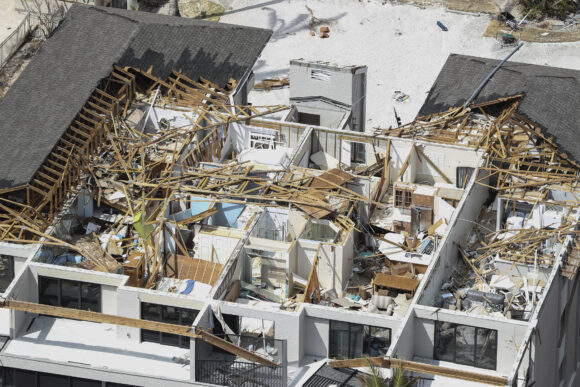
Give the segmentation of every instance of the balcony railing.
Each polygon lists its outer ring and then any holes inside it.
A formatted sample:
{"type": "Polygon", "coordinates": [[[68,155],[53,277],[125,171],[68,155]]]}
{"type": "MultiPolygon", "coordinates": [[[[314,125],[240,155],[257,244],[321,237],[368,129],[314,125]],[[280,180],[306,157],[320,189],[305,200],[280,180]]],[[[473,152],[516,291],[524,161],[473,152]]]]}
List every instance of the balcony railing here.
{"type": "Polygon", "coordinates": [[[283,380],[283,371],[282,366],[274,367],[270,367],[254,363],[238,361],[216,360],[196,360],[196,381],[206,383],[225,386],[241,386],[245,387],[256,386],[281,387],[286,386],[286,381],[283,380]]]}

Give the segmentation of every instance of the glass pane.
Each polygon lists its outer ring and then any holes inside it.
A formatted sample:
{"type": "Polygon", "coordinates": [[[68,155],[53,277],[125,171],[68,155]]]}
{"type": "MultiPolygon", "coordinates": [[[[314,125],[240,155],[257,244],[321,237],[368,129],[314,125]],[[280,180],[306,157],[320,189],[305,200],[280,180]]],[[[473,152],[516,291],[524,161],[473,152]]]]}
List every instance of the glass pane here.
{"type": "Polygon", "coordinates": [[[100,381],[85,379],[75,378],[71,378],[71,387],[102,387],[102,382],[100,381]]]}
{"type": "Polygon", "coordinates": [[[81,309],[86,310],[97,312],[101,312],[101,287],[99,284],[87,283],[82,283],[81,309]]]}
{"type": "MultiPolygon", "coordinates": [[[[171,306],[162,306],[162,321],[166,323],[173,324],[179,324],[180,314],[179,308],[171,306]]],[[[177,335],[165,333],[161,333],[161,343],[168,345],[179,346],[179,336],[177,335]]]]}
{"type": "Polygon", "coordinates": [[[36,372],[19,369],[13,369],[13,372],[11,372],[13,379],[11,380],[7,380],[7,386],[13,386],[18,387],[23,386],[32,387],[37,386],[36,379],[36,372]]]}
{"type": "Polygon", "coordinates": [[[162,309],[162,321],[166,323],[173,324],[179,324],[180,313],[178,308],[170,306],[163,306],[162,309]]]}
{"type": "Polygon", "coordinates": [[[0,292],[3,293],[10,284],[14,278],[14,259],[12,256],[0,255],[0,292]]]}
{"type": "Polygon", "coordinates": [[[363,325],[355,324],[350,324],[351,331],[350,334],[350,358],[358,358],[362,357],[363,345],[364,329],[363,325]]]}
{"type": "Polygon", "coordinates": [[[59,387],[68,386],[68,377],[60,375],[52,374],[38,373],[38,387],[59,387]]]}
{"type": "Polygon", "coordinates": [[[193,310],[182,309],[180,312],[180,316],[181,320],[180,319],[180,324],[183,325],[191,326],[196,318],[199,311],[193,310]]]}
{"type": "Polygon", "coordinates": [[[456,362],[460,364],[471,365],[475,365],[475,327],[466,326],[462,325],[458,325],[456,329],[456,362]]]}
{"type": "Polygon", "coordinates": [[[385,356],[389,348],[391,339],[391,331],[389,328],[385,328],[373,327],[365,326],[365,335],[364,356],[376,357],[379,356],[385,356]]]}
{"type": "Polygon", "coordinates": [[[343,359],[348,358],[349,354],[349,324],[344,322],[334,321],[330,320],[330,340],[329,357],[332,358],[343,359]]]}
{"type": "MultiPolygon", "coordinates": [[[[148,303],[141,303],[141,318],[144,320],[157,321],[161,321],[161,305],[152,304],[148,303]]],[[[141,340],[144,341],[160,343],[161,341],[161,334],[160,332],[145,330],[141,329],[141,340]]]]}
{"type": "Polygon", "coordinates": [[[80,305],[80,288],[79,290],[80,283],[75,281],[61,280],[61,306],[69,308],[79,309],[80,305]]]}
{"type": "Polygon", "coordinates": [[[434,358],[438,360],[448,361],[453,362],[455,361],[455,324],[444,322],[437,321],[435,324],[435,339],[434,358]]]}
{"type": "Polygon", "coordinates": [[[174,346],[179,346],[179,340],[180,336],[172,334],[164,333],[162,331],[161,336],[161,344],[169,345],[174,346]]]}
{"type": "Polygon", "coordinates": [[[161,341],[161,336],[160,332],[155,331],[151,331],[142,329],[141,332],[141,341],[151,342],[160,343],[161,341]]]}
{"type": "Polygon", "coordinates": [[[476,357],[476,366],[482,368],[496,370],[497,354],[497,331],[488,329],[477,328],[476,347],[475,355],[476,357]]]}
{"type": "Polygon", "coordinates": [[[152,304],[146,303],[141,303],[141,318],[145,320],[154,321],[161,321],[161,305],[152,304]]]}
{"type": "MultiPolygon", "coordinates": [[[[180,312],[180,325],[182,325],[191,326],[196,317],[197,317],[198,311],[194,310],[181,309],[180,312]]],[[[186,336],[182,336],[181,338],[180,347],[187,348],[191,347],[190,346],[190,338],[186,336]]]]}
{"type": "Polygon", "coordinates": [[[45,277],[39,277],[39,289],[40,287],[39,296],[39,303],[47,305],[59,306],[59,280],[57,279],[45,277]]]}

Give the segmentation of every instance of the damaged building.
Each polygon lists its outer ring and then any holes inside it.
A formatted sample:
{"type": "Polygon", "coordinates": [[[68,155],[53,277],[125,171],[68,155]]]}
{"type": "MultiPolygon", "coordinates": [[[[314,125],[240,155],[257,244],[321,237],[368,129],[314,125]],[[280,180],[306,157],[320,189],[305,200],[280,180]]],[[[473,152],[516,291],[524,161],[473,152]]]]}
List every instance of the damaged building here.
{"type": "Polygon", "coordinates": [[[0,200],[0,263],[2,299],[0,317],[2,380],[16,386],[51,386],[326,385],[345,383],[371,362],[387,369],[403,366],[430,386],[489,384],[507,386],[573,384],[580,347],[576,292],[579,153],[568,136],[579,120],[573,108],[566,119],[556,114],[562,102],[579,101],[578,72],[572,71],[557,91],[543,86],[561,70],[508,62],[472,101],[464,102],[496,63],[480,58],[450,56],[416,121],[394,128],[364,131],[366,67],[292,60],[291,99],[289,105],[248,106],[247,93],[253,83],[252,69],[272,32],[258,29],[87,6],[75,5],[0,103],[1,129],[8,135],[3,143],[0,200]],[[537,106],[549,92],[554,105],[537,106]],[[465,90],[450,87],[462,77],[465,90]]]}

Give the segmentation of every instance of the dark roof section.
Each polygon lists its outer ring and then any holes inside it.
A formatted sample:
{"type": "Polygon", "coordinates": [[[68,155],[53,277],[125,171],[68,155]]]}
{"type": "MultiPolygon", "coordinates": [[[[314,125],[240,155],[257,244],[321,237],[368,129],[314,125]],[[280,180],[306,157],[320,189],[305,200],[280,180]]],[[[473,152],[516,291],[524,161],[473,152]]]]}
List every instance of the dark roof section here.
{"type": "Polygon", "coordinates": [[[261,29],[123,10],[73,4],[59,27],[28,65],[0,103],[0,131],[2,138],[0,145],[0,189],[28,184],[99,82],[111,72],[113,65],[132,66],[146,70],[152,67],[152,74],[165,80],[173,69],[178,70],[197,81],[201,76],[223,87],[232,78],[238,81],[251,69],[271,35],[271,31],[261,29]]]}
{"type": "MultiPolygon", "coordinates": [[[[514,62],[506,62],[483,88],[475,100],[476,103],[491,101],[498,98],[520,94],[525,94],[517,112],[540,126],[547,137],[552,137],[558,148],[580,163],[580,148],[577,144],[580,137],[580,71],[514,62]]],[[[499,62],[498,60],[451,54],[443,67],[418,115],[422,116],[446,110],[464,103],[499,62]]]]}

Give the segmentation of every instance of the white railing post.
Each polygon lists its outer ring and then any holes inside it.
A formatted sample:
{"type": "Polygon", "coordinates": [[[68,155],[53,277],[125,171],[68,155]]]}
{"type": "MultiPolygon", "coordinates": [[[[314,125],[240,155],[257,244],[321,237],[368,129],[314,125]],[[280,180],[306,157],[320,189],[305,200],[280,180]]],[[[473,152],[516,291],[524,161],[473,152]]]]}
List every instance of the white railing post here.
{"type": "Polygon", "coordinates": [[[12,55],[16,52],[30,31],[31,27],[30,18],[30,12],[28,12],[25,18],[19,25],[4,41],[0,43],[0,69],[2,69],[8,61],[12,55]],[[12,46],[9,45],[10,42],[13,42],[12,46]]]}

